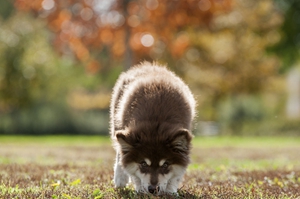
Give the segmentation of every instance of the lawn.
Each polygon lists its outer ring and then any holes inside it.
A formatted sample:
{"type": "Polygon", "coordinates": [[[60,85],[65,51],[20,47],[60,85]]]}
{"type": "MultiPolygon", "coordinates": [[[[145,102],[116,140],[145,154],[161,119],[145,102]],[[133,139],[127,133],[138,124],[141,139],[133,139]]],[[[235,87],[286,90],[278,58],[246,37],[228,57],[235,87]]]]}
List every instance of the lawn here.
{"type": "MultiPolygon", "coordinates": [[[[112,168],[115,154],[108,137],[82,136],[46,136],[42,137],[2,136],[0,140],[0,198],[86,198],[156,198],[150,196],[135,193],[130,185],[127,189],[115,189],[111,181],[113,174],[112,168]]],[[[249,199],[264,198],[300,198],[300,138],[291,138],[277,137],[273,138],[261,137],[240,138],[236,137],[196,137],[193,142],[192,159],[183,183],[176,196],[165,195],[159,198],[200,198],[204,199],[217,198],[245,198],[249,199]]]]}

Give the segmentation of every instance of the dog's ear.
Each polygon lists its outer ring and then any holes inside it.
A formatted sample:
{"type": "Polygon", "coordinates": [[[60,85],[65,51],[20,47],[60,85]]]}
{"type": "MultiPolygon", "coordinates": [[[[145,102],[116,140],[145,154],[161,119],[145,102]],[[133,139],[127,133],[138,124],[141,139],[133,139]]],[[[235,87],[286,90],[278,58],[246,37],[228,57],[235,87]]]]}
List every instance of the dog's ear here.
{"type": "Polygon", "coordinates": [[[129,152],[133,147],[129,142],[128,138],[127,136],[129,135],[124,134],[126,133],[122,131],[118,131],[117,133],[116,131],[116,136],[117,140],[120,145],[121,149],[122,152],[125,153],[129,152]]]}
{"type": "Polygon", "coordinates": [[[188,152],[190,148],[190,143],[193,136],[187,129],[179,129],[181,130],[177,131],[172,140],[171,143],[172,150],[175,152],[182,153],[188,153],[188,152]]]}

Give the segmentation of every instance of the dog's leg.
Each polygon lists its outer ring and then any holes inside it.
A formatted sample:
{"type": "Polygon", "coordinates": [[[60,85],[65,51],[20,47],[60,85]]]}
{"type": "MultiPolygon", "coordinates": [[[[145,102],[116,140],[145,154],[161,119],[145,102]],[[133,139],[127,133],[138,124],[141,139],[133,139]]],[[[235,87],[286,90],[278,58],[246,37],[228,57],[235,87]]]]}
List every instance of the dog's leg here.
{"type": "Polygon", "coordinates": [[[134,175],[130,177],[130,179],[133,185],[135,190],[137,191],[141,191],[142,190],[141,181],[136,175],[134,175]]]}
{"type": "Polygon", "coordinates": [[[175,175],[170,179],[168,183],[166,188],[166,192],[171,193],[176,193],[177,191],[177,190],[182,182],[184,174],[186,170],[186,168],[182,169],[181,167],[175,167],[174,165],[173,170],[175,175]]]}
{"type": "Polygon", "coordinates": [[[115,187],[125,187],[129,180],[129,179],[128,175],[127,175],[122,167],[121,163],[120,156],[119,152],[117,152],[115,165],[114,166],[114,181],[115,187]]]}
{"type": "Polygon", "coordinates": [[[166,188],[165,192],[170,193],[176,193],[179,185],[181,181],[181,179],[177,177],[173,178],[172,178],[169,182],[166,188]]]}

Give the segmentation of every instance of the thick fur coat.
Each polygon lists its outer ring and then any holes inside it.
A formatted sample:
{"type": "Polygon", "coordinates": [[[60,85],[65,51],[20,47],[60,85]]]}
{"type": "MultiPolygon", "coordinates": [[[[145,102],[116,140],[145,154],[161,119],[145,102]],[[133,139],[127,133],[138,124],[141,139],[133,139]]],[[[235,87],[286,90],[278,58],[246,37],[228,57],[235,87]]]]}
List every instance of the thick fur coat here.
{"type": "Polygon", "coordinates": [[[193,96],[187,85],[178,77],[172,72],[165,67],[146,62],[131,68],[126,72],[121,74],[113,90],[110,111],[110,131],[117,155],[114,170],[114,182],[116,187],[125,187],[130,177],[137,191],[145,192],[154,194],[169,193],[176,192],[186,168],[189,162],[190,144],[192,137],[191,131],[193,118],[195,117],[195,101],[193,96]]]}

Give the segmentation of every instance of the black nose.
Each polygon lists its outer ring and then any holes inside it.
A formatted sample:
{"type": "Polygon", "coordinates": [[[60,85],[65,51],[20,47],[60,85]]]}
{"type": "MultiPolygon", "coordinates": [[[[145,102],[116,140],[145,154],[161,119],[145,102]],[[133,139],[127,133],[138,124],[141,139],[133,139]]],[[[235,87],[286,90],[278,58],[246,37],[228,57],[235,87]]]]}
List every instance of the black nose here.
{"type": "Polygon", "coordinates": [[[160,189],[159,186],[155,186],[152,185],[148,186],[148,189],[149,193],[153,194],[157,194],[158,193],[160,189]]]}

